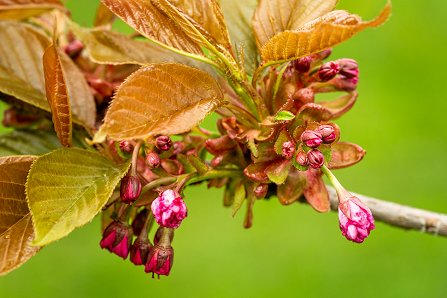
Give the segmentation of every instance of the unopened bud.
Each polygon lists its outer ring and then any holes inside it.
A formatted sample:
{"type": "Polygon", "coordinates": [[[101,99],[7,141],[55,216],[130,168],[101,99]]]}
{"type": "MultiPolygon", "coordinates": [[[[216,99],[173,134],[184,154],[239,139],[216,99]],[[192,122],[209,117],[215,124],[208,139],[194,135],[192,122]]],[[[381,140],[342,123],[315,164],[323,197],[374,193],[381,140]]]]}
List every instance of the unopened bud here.
{"type": "Polygon", "coordinates": [[[319,78],[323,81],[328,81],[332,79],[338,74],[340,70],[340,66],[336,63],[332,61],[331,61],[322,65],[319,70],[318,73],[319,78]]]}
{"type": "Polygon", "coordinates": [[[315,54],[313,55],[316,57],[320,60],[323,60],[329,57],[332,53],[332,49],[330,48],[327,49],[322,51],[315,54]]]}
{"type": "Polygon", "coordinates": [[[318,131],[322,136],[323,143],[328,144],[329,144],[335,141],[337,137],[334,129],[333,126],[329,125],[321,125],[316,129],[317,133],[318,131]]]}
{"type": "Polygon", "coordinates": [[[180,154],[185,148],[185,144],[182,142],[178,141],[173,143],[173,154],[180,154]]]}
{"type": "Polygon", "coordinates": [[[295,145],[294,143],[290,141],[287,141],[282,144],[282,154],[286,159],[290,159],[292,157],[295,152],[295,145]]]}
{"type": "Polygon", "coordinates": [[[257,186],[256,186],[254,190],[254,195],[255,193],[256,198],[261,199],[259,198],[263,198],[267,195],[269,186],[267,185],[269,184],[261,184],[257,186]]]}
{"type": "Polygon", "coordinates": [[[173,263],[174,255],[174,251],[171,245],[162,246],[157,244],[151,251],[147,258],[147,262],[145,268],[145,273],[151,273],[155,274],[168,276],[171,270],[173,263]]]}
{"type": "Polygon", "coordinates": [[[307,154],[308,161],[310,166],[315,169],[318,169],[322,167],[324,163],[324,156],[321,151],[320,151],[316,149],[311,149],[307,154]]]}
{"type": "Polygon", "coordinates": [[[83,50],[84,46],[81,41],[77,40],[74,40],[65,46],[64,50],[66,54],[72,58],[76,58],[81,52],[83,50]]]}
{"type": "Polygon", "coordinates": [[[114,221],[104,230],[103,237],[100,243],[101,248],[106,249],[124,259],[126,259],[129,253],[129,249],[131,244],[132,234],[132,230],[124,223],[120,221],[114,221]]]}
{"type": "Polygon", "coordinates": [[[374,219],[372,214],[369,208],[358,199],[357,197],[353,196],[346,192],[347,196],[348,194],[351,196],[341,198],[339,194],[340,201],[338,210],[339,216],[339,222],[342,233],[348,240],[358,243],[362,243],[369,235],[371,230],[375,229],[374,219]]]}
{"type": "Polygon", "coordinates": [[[140,181],[138,177],[134,176],[125,176],[121,181],[120,191],[120,195],[122,202],[129,204],[133,203],[139,196],[140,195],[142,186],[140,181]]]}
{"type": "Polygon", "coordinates": [[[154,169],[159,167],[161,162],[158,154],[154,152],[149,152],[146,156],[146,164],[149,168],[154,169]]]}
{"type": "Polygon", "coordinates": [[[134,148],[134,147],[129,141],[123,140],[125,141],[120,141],[119,146],[121,151],[125,152],[123,153],[128,153],[128,154],[132,153],[132,152],[134,148]]]}
{"type": "Polygon", "coordinates": [[[307,154],[303,151],[299,151],[296,156],[296,162],[300,165],[304,167],[307,167],[309,164],[308,157],[307,159],[307,154]]]}
{"type": "Polygon", "coordinates": [[[309,71],[313,60],[312,56],[307,56],[303,57],[293,61],[293,65],[294,69],[301,73],[305,73],[309,71]]]}
{"type": "Polygon", "coordinates": [[[357,62],[355,60],[351,59],[340,59],[336,61],[340,67],[340,69],[339,74],[349,79],[356,78],[358,78],[359,71],[357,62]]]}
{"type": "Polygon", "coordinates": [[[146,221],[149,214],[149,210],[145,208],[142,210],[137,214],[132,222],[132,226],[133,234],[139,236],[144,226],[146,221]]]}
{"type": "Polygon", "coordinates": [[[156,147],[160,150],[163,151],[167,151],[171,148],[172,144],[172,140],[167,136],[160,136],[156,138],[155,143],[156,147]]]}
{"type": "Polygon", "coordinates": [[[153,247],[152,245],[147,238],[138,237],[130,248],[130,260],[133,264],[138,265],[145,265],[147,261],[148,257],[149,254],[153,247]]]}
{"type": "Polygon", "coordinates": [[[305,130],[301,135],[301,141],[307,146],[313,148],[317,147],[322,144],[323,140],[322,139],[322,135],[319,133],[315,131],[311,130],[305,130]]]}

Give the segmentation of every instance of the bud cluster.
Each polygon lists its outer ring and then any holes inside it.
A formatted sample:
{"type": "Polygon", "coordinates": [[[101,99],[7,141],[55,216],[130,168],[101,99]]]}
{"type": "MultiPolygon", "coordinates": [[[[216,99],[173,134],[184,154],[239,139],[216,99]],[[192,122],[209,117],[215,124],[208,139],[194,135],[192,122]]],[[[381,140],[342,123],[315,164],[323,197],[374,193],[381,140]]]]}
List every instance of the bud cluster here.
{"type": "Polygon", "coordinates": [[[318,169],[322,167],[325,161],[323,153],[317,149],[320,145],[325,144],[330,144],[334,142],[337,138],[337,136],[334,127],[331,125],[320,125],[314,130],[305,130],[301,135],[301,141],[303,144],[311,149],[307,152],[303,151],[299,151],[296,157],[296,162],[300,165],[304,167],[310,166],[311,168],[318,169]]]}

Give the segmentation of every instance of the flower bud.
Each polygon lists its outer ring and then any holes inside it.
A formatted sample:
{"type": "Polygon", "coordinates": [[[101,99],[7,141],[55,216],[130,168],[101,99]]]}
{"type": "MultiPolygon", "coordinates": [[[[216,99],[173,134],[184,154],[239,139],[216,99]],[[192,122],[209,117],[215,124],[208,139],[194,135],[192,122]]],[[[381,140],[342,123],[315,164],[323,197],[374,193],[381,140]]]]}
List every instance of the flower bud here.
{"type": "Polygon", "coordinates": [[[282,154],[286,159],[290,159],[292,157],[295,152],[295,145],[294,143],[290,141],[287,141],[282,144],[282,154]]]}
{"type": "Polygon", "coordinates": [[[368,207],[361,202],[358,198],[346,192],[346,197],[342,198],[339,197],[340,201],[339,208],[338,208],[340,228],[343,234],[348,240],[359,243],[362,243],[366,237],[368,237],[371,230],[375,229],[374,220],[371,212],[368,207]]]}
{"type": "Polygon", "coordinates": [[[147,261],[145,268],[145,272],[148,273],[152,272],[154,274],[163,275],[168,276],[173,265],[174,253],[172,246],[164,246],[157,244],[151,251],[148,256],[147,261]]]}
{"type": "Polygon", "coordinates": [[[149,152],[146,156],[145,162],[146,160],[146,164],[150,169],[154,169],[159,167],[161,163],[161,162],[160,158],[158,154],[154,152],[149,152]]]}
{"type": "Polygon", "coordinates": [[[323,81],[328,81],[335,77],[339,72],[340,70],[340,66],[336,63],[332,61],[331,61],[322,65],[319,70],[318,73],[319,78],[323,81]]]}
{"type": "Polygon", "coordinates": [[[322,144],[323,140],[322,139],[322,135],[319,133],[315,131],[311,130],[305,130],[301,135],[301,141],[307,146],[313,148],[317,147],[322,144]]]}
{"type": "Polygon", "coordinates": [[[65,53],[72,58],[76,58],[82,51],[84,47],[84,46],[81,41],[77,40],[73,40],[73,41],[66,45],[64,49],[65,53]]]}
{"type": "Polygon", "coordinates": [[[340,67],[340,69],[339,74],[349,79],[356,78],[358,78],[359,71],[357,62],[355,60],[351,59],[340,59],[336,61],[340,67]]]}
{"type": "Polygon", "coordinates": [[[140,181],[138,177],[136,176],[125,176],[121,181],[120,191],[120,195],[122,202],[129,204],[133,203],[139,196],[140,195],[142,186],[140,181]]]}
{"type": "Polygon", "coordinates": [[[299,151],[296,156],[296,162],[300,165],[304,167],[307,167],[309,164],[308,157],[307,159],[307,154],[303,151],[299,151]]]}
{"type": "Polygon", "coordinates": [[[129,154],[133,152],[134,146],[128,141],[123,140],[125,141],[120,141],[119,146],[119,147],[122,152],[127,153],[129,154]]]}
{"type": "Polygon", "coordinates": [[[329,57],[332,53],[332,49],[331,48],[327,48],[329,49],[324,50],[313,55],[315,57],[320,60],[323,60],[329,57]]]}
{"type": "Polygon", "coordinates": [[[292,64],[295,70],[301,73],[305,73],[309,71],[313,60],[312,56],[306,56],[304,57],[303,57],[293,61],[293,64],[292,64]]]}
{"type": "Polygon", "coordinates": [[[183,142],[178,141],[173,143],[173,154],[179,154],[185,149],[185,145],[184,142],[183,142]]]}
{"type": "Polygon", "coordinates": [[[263,183],[265,184],[261,184],[255,187],[254,191],[255,197],[259,199],[263,198],[267,195],[269,186],[268,185],[268,184],[263,183]]]}
{"type": "Polygon", "coordinates": [[[323,143],[328,144],[329,144],[335,141],[337,137],[334,129],[333,126],[329,125],[321,125],[315,130],[322,135],[322,137],[323,143]]]}
{"type": "Polygon", "coordinates": [[[149,214],[149,213],[148,209],[145,208],[139,212],[135,217],[132,222],[132,226],[133,234],[136,235],[140,235],[141,232],[144,226],[147,219],[147,217],[149,214]]]}
{"type": "Polygon", "coordinates": [[[146,264],[148,257],[149,254],[153,247],[151,243],[149,241],[146,235],[146,238],[138,237],[134,242],[130,249],[130,259],[133,264],[138,265],[142,265],[146,264]]]}
{"type": "Polygon", "coordinates": [[[324,156],[321,151],[320,151],[316,149],[311,149],[307,154],[308,161],[310,166],[315,169],[318,169],[322,167],[324,163],[324,156]]]}
{"type": "Polygon", "coordinates": [[[165,191],[164,191],[152,202],[151,209],[156,221],[160,226],[174,229],[179,227],[182,221],[187,215],[187,209],[185,204],[179,193],[176,191],[170,189],[165,191]]]}
{"type": "Polygon", "coordinates": [[[171,148],[172,144],[172,140],[167,136],[160,136],[156,138],[155,143],[156,147],[160,150],[163,151],[167,151],[171,148]]]}
{"type": "Polygon", "coordinates": [[[126,259],[129,253],[129,248],[131,244],[132,232],[128,225],[120,221],[113,221],[104,231],[102,241],[101,239],[100,244],[101,248],[106,249],[124,259],[126,259]]]}

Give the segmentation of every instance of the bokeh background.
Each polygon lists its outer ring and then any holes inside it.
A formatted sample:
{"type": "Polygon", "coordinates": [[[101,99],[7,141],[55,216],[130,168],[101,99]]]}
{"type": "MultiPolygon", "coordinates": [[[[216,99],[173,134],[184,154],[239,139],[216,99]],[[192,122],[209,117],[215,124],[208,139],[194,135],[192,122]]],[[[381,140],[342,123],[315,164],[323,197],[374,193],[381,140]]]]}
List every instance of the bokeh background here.
{"type": "MultiPolygon", "coordinates": [[[[186,192],[190,215],[175,235],[175,263],[171,276],[153,280],[143,270],[100,249],[98,244],[101,237],[98,218],[86,226],[77,230],[68,237],[48,246],[21,268],[0,279],[0,297],[269,297],[447,297],[447,239],[412,231],[405,231],[379,223],[365,244],[359,245],[346,241],[340,234],[336,213],[318,214],[306,205],[299,204],[283,207],[275,200],[258,202],[255,207],[255,226],[249,230],[242,229],[242,212],[233,220],[230,215],[230,210],[222,208],[221,191],[195,187],[186,192]]],[[[446,2],[437,0],[414,1],[393,0],[393,16],[384,27],[370,29],[334,49],[333,58],[350,57],[359,61],[361,73],[359,88],[360,97],[355,107],[337,123],[342,127],[342,138],[362,145],[369,153],[359,165],[336,173],[344,185],[353,191],[405,204],[447,213],[447,125],[444,120],[447,109],[445,74],[447,67],[445,56],[447,49],[446,2]]],[[[86,26],[91,25],[98,0],[72,0],[67,2],[75,20],[86,26]]],[[[384,5],[384,0],[365,1],[341,0],[338,7],[357,13],[368,19],[377,14],[384,5]]]]}

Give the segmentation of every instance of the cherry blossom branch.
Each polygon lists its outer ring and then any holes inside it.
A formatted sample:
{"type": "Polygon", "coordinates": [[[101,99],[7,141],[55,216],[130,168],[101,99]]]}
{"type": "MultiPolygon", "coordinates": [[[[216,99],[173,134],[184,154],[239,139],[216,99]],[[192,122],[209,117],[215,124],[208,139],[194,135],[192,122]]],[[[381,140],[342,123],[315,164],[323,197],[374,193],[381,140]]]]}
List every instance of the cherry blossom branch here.
{"type": "MultiPolygon", "coordinates": [[[[434,212],[428,211],[377,199],[354,193],[352,193],[367,205],[373,213],[375,219],[393,226],[410,230],[418,230],[429,234],[447,237],[447,215],[434,212]]],[[[337,194],[334,188],[327,186],[330,198],[331,208],[334,212],[338,210],[338,201],[337,194]]]]}

